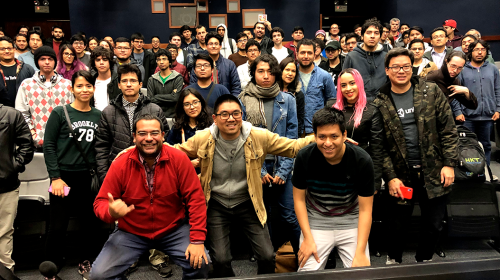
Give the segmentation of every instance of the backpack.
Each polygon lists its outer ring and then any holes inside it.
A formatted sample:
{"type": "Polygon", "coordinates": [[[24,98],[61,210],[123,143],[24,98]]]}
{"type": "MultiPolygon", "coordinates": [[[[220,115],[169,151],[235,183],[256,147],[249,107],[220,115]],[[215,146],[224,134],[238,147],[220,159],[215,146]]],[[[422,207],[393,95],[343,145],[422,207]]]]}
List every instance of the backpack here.
{"type": "Polygon", "coordinates": [[[478,181],[485,182],[485,175],[486,157],[481,145],[478,142],[476,134],[472,132],[464,126],[458,124],[457,131],[459,136],[458,151],[458,164],[455,168],[455,181],[478,181]]]}

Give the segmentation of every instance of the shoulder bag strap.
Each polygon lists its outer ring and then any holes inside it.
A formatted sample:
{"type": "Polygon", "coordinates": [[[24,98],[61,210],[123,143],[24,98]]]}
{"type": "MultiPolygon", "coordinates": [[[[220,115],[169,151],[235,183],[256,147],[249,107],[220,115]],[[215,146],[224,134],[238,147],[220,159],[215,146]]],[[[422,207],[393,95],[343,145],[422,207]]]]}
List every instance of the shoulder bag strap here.
{"type": "Polygon", "coordinates": [[[67,120],[68,127],[73,137],[72,137],[74,141],[77,148],[81,154],[87,166],[87,168],[92,172],[90,173],[94,172],[94,169],[92,167],[92,166],[88,160],[86,155],[83,150],[79,142],[78,141],[77,136],[72,127],[68,112],[66,106],[68,105],[63,105],[63,109],[65,114],[66,122],[67,120]]]}

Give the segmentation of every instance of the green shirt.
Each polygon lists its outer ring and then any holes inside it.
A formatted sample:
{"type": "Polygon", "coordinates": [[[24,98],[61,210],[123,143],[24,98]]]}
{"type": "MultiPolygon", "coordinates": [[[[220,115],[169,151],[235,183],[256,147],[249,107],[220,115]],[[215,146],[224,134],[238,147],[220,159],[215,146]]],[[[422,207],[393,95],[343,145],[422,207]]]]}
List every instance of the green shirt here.
{"type": "Polygon", "coordinates": [[[160,78],[161,79],[163,84],[165,84],[168,78],[171,76],[172,72],[171,72],[167,77],[163,78],[160,72],[159,76],[160,78]]]}
{"type": "MultiPolygon", "coordinates": [[[[88,169],[82,156],[75,144],[69,129],[62,106],[58,106],[53,109],[47,122],[44,138],[43,148],[46,166],[50,178],[60,177],[60,170],[69,171],[83,171],[88,169]]],[[[70,106],[66,106],[74,130],[78,140],[90,163],[95,165],[96,161],[96,153],[94,148],[96,131],[100,120],[101,111],[92,107],[90,111],[86,112],[79,111],[70,106]]]]}

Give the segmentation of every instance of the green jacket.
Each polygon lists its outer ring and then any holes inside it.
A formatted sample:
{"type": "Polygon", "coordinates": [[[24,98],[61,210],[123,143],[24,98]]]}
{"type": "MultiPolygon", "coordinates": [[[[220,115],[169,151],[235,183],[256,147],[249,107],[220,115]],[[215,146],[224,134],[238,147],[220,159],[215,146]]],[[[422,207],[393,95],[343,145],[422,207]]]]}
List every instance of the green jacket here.
{"type": "MultiPolygon", "coordinates": [[[[418,77],[412,77],[411,83],[414,88],[414,99],[415,117],[417,121],[419,144],[422,160],[422,169],[424,174],[425,188],[430,199],[444,195],[451,191],[451,187],[443,188],[440,177],[441,169],[445,166],[453,167],[457,164],[458,158],[457,148],[458,142],[458,136],[451,109],[446,97],[435,83],[425,81],[418,77]]],[[[410,168],[407,161],[406,144],[402,128],[402,124],[395,108],[391,93],[391,83],[386,83],[381,89],[374,103],[380,113],[374,116],[382,119],[384,129],[380,136],[381,140],[373,149],[377,149],[373,156],[382,157],[383,167],[383,176],[385,183],[397,177],[406,185],[410,187],[410,168]]]]}

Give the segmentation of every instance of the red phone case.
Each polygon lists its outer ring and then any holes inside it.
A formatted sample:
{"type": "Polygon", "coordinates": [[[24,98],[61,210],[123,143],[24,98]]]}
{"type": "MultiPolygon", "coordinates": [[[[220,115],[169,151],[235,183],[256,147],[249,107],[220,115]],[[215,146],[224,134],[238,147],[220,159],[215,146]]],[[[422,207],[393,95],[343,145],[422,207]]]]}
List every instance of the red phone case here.
{"type": "Polygon", "coordinates": [[[401,186],[400,188],[403,195],[403,198],[406,199],[412,199],[413,193],[413,189],[408,187],[401,186]]]}

